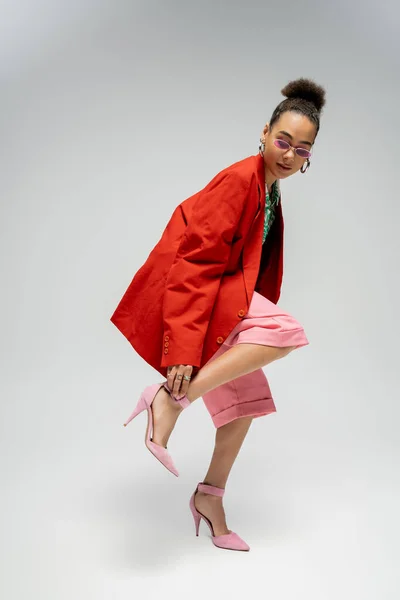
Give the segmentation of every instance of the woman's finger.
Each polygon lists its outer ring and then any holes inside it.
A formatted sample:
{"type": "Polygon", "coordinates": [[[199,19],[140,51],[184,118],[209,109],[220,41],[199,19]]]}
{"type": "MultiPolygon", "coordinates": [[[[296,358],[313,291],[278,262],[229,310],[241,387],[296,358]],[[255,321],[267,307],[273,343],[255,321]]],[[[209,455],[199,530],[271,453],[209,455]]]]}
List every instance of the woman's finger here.
{"type": "Polygon", "coordinates": [[[167,382],[167,384],[170,390],[174,389],[173,388],[175,376],[177,370],[177,366],[176,365],[168,367],[167,382]]]}
{"type": "Polygon", "coordinates": [[[180,391],[183,378],[184,370],[184,366],[180,364],[175,375],[175,377],[173,387],[173,394],[176,398],[180,395],[180,391]]]}
{"type": "Polygon", "coordinates": [[[191,378],[193,367],[189,365],[185,365],[183,371],[183,376],[180,391],[180,396],[186,395],[187,392],[189,387],[190,382],[191,381],[184,378],[186,377],[191,378]]]}

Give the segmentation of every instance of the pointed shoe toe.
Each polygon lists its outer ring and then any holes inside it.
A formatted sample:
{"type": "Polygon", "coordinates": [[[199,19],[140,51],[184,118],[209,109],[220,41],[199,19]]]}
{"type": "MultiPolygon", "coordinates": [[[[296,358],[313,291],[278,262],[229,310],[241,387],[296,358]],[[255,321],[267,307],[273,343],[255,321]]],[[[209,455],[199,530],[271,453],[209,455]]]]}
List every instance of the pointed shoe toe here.
{"type": "Polygon", "coordinates": [[[218,536],[212,536],[212,540],[215,546],[226,549],[246,551],[250,550],[250,546],[239,536],[234,532],[229,532],[231,533],[218,536]]]}
{"type": "Polygon", "coordinates": [[[151,440],[147,440],[146,445],[152,454],[173,474],[178,477],[179,473],[175,466],[172,458],[167,449],[151,440]]]}

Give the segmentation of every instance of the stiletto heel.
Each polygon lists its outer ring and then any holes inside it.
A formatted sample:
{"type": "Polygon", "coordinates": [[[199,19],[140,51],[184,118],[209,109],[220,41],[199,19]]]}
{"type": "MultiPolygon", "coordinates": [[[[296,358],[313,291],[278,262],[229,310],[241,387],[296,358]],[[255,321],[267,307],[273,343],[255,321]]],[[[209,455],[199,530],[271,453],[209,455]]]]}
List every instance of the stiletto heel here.
{"type": "Polygon", "coordinates": [[[197,536],[199,535],[199,528],[201,519],[200,515],[196,509],[194,503],[194,495],[193,495],[190,500],[190,506],[193,516],[195,524],[196,537],[197,536]]]}
{"type": "Polygon", "coordinates": [[[147,425],[145,433],[145,442],[146,446],[155,457],[172,473],[177,476],[179,476],[179,474],[167,449],[167,448],[153,442],[150,436],[153,430],[153,418],[151,406],[160,388],[163,387],[167,390],[173,400],[178,403],[184,408],[188,407],[191,404],[186,395],[178,400],[174,397],[166,382],[155,384],[145,387],[134,410],[125,423],[124,426],[131,422],[138,414],[147,409],[147,413],[148,417],[147,421],[147,425]]]}
{"type": "Polygon", "coordinates": [[[199,482],[196,488],[190,499],[189,505],[195,522],[196,534],[198,537],[200,521],[202,519],[206,522],[211,532],[212,540],[215,546],[225,549],[248,551],[250,548],[248,544],[234,532],[232,530],[227,534],[216,536],[214,534],[214,530],[210,520],[196,509],[194,499],[197,491],[222,497],[226,489],[199,482]]]}
{"type": "Polygon", "coordinates": [[[147,408],[146,402],[142,395],[140,397],[138,403],[136,407],[130,416],[124,424],[124,426],[125,426],[135,418],[141,412],[147,408]]]}

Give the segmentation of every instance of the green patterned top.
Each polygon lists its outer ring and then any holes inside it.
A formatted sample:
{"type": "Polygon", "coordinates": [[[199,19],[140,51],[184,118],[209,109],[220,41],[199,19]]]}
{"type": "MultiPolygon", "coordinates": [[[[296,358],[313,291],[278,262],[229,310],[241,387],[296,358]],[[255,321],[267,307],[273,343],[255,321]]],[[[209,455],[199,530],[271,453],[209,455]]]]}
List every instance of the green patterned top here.
{"type": "Polygon", "coordinates": [[[272,199],[271,199],[267,189],[266,188],[265,207],[265,211],[264,228],[263,239],[262,243],[264,244],[265,240],[274,220],[275,216],[275,209],[278,204],[280,195],[280,191],[279,180],[277,179],[272,185],[271,193],[272,199]]]}

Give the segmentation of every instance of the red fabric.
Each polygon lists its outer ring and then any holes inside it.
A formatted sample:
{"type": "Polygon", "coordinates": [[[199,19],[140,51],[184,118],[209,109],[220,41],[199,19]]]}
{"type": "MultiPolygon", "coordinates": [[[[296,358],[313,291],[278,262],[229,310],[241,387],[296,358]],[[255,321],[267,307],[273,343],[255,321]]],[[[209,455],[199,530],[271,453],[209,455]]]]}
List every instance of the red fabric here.
{"type": "Polygon", "coordinates": [[[283,273],[283,221],[281,200],[277,206],[275,219],[264,244],[262,244],[265,202],[264,165],[263,159],[258,153],[231,165],[219,173],[199,192],[179,204],[173,213],[160,239],[134,277],[112,316],[111,321],[128,340],[141,357],[166,378],[168,365],[188,364],[200,369],[210,359],[236,325],[248,311],[254,290],[276,304],[279,299],[283,273]]]}

